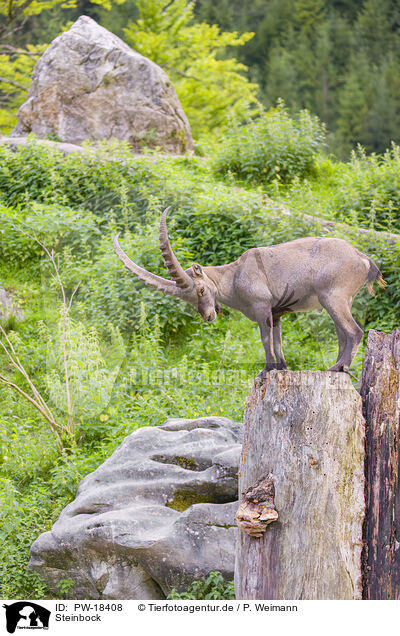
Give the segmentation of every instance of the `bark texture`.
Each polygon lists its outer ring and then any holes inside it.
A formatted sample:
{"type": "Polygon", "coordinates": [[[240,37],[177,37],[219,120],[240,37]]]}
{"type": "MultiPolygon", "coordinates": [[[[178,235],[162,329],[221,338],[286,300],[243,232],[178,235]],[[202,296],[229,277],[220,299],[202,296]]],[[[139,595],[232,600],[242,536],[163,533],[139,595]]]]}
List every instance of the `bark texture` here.
{"type": "Polygon", "coordinates": [[[400,599],[400,502],[399,469],[400,389],[400,330],[396,330],[391,335],[370,330],[367,348],[360,385],[366,428],[366,514],[364,530],[365,548],[363,554],[363,597],[367,599],[400,599]]]}
{"type": "Polygon", "coordinates": [[[267,476],[273,483],[273,503],[279,516],[258,538],[238,529],[235,576],[236,597],[242,599],[360,599],[362,594],[361,558],[364,511],[364,426],[360,396],[353,387],[349,376],[342,373],[299,371],[271,371],[265,381],[255,383],[246,404],[244,441],[239,476],[239,493],[246,495],[262,476],[267,476]]]}

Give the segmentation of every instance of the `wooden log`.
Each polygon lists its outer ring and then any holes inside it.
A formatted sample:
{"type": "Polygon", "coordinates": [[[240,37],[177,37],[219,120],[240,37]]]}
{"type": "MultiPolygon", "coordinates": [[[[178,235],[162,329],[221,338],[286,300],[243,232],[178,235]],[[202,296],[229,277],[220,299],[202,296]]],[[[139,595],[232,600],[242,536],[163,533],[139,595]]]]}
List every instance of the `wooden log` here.
{"type": "Polygon", "coordinates": [[[383,599],[400,599],[400,495],[399,472],[400,396],[400,329],[388,334],[371,330],[369,334],[365,359],[360,384],[366,430],[366,512],[364,530],[365,547],[363,553],[363,598],[376,600],[383,599]]]}
{"type": "Polygon", "coordinates": [[[239,493],[245,492],[236,517],[239,525],[236,557],[235,586],[237,599],[360,599],[362,595],[361,559],[364,512],[364,426],[360,396],[353,387],[349,377],[342,373],[301,371],[270,371],[265,381],[255,383],[245,406],[245,434],[239,474],[239,493]]]}

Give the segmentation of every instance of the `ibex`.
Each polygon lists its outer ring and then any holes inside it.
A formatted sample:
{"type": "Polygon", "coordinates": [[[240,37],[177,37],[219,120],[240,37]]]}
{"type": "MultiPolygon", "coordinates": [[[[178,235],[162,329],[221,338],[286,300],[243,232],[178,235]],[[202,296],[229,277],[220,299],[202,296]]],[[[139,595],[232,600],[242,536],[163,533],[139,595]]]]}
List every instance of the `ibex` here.
{"type": "Polygon", "coordinates": [[[373,295],[373,282],[377,281],[383,288],[386,284],[378,267],[370,258],[342,239],[317,237],[300,238],[283,244],[248,249],[233,263],[217,266],[201,266],[195,262],[189,269],[184,270],[178,261],[170,245],[166,223],[167,208],[162,214],[159,234],[160,246],[166,267],[173,280],[168,280],[147,271],[136,264],[124,253],[118,242],[119,233],[114,240],[114,248],[119,258],[128,270],[146,284],[165,293],[175,296],[193,305],[205,321],[213,321],[221,310],[219,303],[240,311],[251,320],[258,323],[266,356],[266,365],[258,377],[263,378],[269,370],[288,368],[282,351],[281,332],[281,317],[286,313],[325,309],[333,320],[337,333],[339,349],[337,361],[328,371],[348,371],[363,335],[363,331],[352,317],[351,308],[355,296],[367,282],[369,292],[373,295]]]}

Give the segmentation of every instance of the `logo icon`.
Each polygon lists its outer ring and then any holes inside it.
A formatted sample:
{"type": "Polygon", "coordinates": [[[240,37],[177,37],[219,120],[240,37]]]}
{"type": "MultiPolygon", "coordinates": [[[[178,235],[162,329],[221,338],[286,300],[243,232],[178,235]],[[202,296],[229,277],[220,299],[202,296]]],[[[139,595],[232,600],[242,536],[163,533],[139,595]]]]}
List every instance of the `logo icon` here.
{"type": "Polygon", "coordinates": [[[6,604],[3,605],[6,611],[6,626],[8,633],[13,634],[16,629],[48,629],[49,619],[51,612],[47,609],[39,605],[29,601],[19,601],[8,605],[6,604]]]}

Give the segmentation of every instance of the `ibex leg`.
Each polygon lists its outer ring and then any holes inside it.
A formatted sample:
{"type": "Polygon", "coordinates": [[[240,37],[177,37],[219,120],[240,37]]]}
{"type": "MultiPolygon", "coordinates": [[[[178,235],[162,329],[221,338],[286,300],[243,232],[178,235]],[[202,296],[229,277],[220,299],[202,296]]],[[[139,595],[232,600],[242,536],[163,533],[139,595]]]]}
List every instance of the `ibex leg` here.
{"type": "Polygon", "coordinates": [[[327,311],[334,322],[338,337],[339,345],[339,351],[336,363],[328,370],[335,371],[348,371],[352,361],[357,351],[360,342],[363,336],[363,331],[356,322],[351,314],[349,304],[349,299],[331,295],[329,298],[319,298],[321,304],[327,311]]]}
{"type": "Polygon", "coordinates": [[[276,362],[276,369],[287,369],[287,364],[283,352],[282,348],[281,325],[281,317],[278,317],[273,320],[273,345],[276,362]]]}
{"type": "Polygon", "coordinates": [[[277,368],[274,351],[274,334],[272,312],[270,308],[266,313],[264,308],[264,317],[258,322],[260,329],[261,339],[264,347],[266,358],[266,364],[264,368],[257,377],[260,378],[265,377],[267,372],[277,368]]]}

